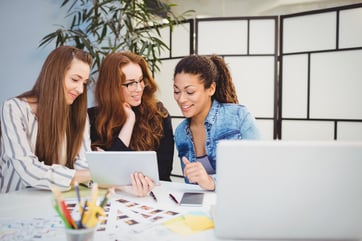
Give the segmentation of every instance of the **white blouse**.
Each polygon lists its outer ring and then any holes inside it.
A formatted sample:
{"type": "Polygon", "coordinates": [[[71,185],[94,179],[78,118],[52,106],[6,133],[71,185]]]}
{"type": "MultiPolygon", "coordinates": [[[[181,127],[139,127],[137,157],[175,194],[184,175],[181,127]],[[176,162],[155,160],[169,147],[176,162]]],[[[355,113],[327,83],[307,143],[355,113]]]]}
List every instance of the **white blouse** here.
{"type": "Polygon", "coordinates": [[[70,189],[70,183],[77,169],[88,169],[88,164],[85,158],[85,152],[91,150],[90,146],[89,123],[88,116],[86,123],[83,140],[83,144],[74,164],[74,170],[59,164],[47,165],[39,161],[35,153],[35,149],[38,126],[38,122],[28,102],[17,98],[13,98],[4,102],[1,115],[1,141],[0,180],[0,192],[6,192],[18,190],[28,187],[34,187],[44,189],[49,189],[54,186],[63,191],[70,189]]]}

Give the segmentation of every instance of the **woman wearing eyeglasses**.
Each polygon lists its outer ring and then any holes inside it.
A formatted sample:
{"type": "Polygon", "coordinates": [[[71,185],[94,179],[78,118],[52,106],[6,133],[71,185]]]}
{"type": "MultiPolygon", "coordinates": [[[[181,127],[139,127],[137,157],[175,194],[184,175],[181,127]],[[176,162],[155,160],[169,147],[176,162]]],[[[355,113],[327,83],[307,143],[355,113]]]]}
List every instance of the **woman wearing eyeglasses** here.
{"type": "MultiPolygon", "coordinates": [[[[118,52],[107,55],[100,68],[99,75],[95,89],[95,98],[96,106],[88,109],[91,126],[91,136],[92,146],[93,150],[115,151],[156,151],[158,160],[158,167],[160,180],[171,181],[170,176],[172,170],[174,149],[173,131],[170,117],[168,111],[156,97],[157,86],[148,67],[147,63],[143,57],[130,52],[118,52]]],[[[138,173],[132,174],[132,182],[133,192],[138,196],[146,196],[152,188],[154,184],[148,177],[138,173]]]]}

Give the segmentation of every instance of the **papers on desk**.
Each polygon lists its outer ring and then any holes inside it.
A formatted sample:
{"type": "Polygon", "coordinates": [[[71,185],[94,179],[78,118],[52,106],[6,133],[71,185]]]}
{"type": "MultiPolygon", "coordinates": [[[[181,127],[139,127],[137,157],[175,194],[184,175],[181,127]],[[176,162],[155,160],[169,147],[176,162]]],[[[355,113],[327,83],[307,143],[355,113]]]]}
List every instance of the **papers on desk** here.
{"type": "MultiPolygon", "coordinates": [[[[115,198],[108,202],[104,207],[105,217],[103,221],[99,223],[95,235],[95,240],[114,241],[132,240],[136,241],[140,240],[150,240],[169,241],[182,240],[187,235],[213,228],[213,223],[205,211],[193,211],[181,212],[177,210],[167,209],[156,207],[128,200],[124,198],[115,198]]],[[[25,241],[46,241],[50,240],[55,241],[65,240],[64,224],[60,218],[55,214],[46,218],[12,219],[4,219],[0,218],[0,241],[20,240],[25,241]]],[[[79,215],[77,205],[77,199],[66,199],[67,206],[74,216],[79,215]]]]}
{"type": "Polygon", "coordinates": [[[16,219],[0,218],[0,240],[3,241],[34,241],[32,240],[43,241],[49,240],[56,241],[65,240],[64,228],[64,224],[62,220],[57,216],[46,218],[16,219]]]}
{"type": "Polygon", "coordinates": [[[144,232],[146,229],[151,228],[181,214],[177,211],[168,209],[164,209],[156,208],[150,205],[146,205],[142,203],[131,201],[124,198],[117,198],[108,203],[109,207],[110,208],[105,211],[108,212],[106,223],[104,226],[103,222],[98,229],[98,231],[104,230],[108,232],[113,231],[117,233],[121,230],[129,230],[130,232],[139,233],[144,232]]]}
{"type": "MultiPolygon", "coordinates": [[[[213,228],[213,221],[203,212],[192,212],[182,213],[176,210],[156,208],[151,205],[146,205],[141,203],[130,201],[124,198],[118,198],[108,203],[110,212],[106,214],[107,220],[99,225],[97,232],[98,236],[102,232],[109,234],[111,233],[119,237],[127,233],[133,235],[138,234],[141,236],[151,229],[157,229],[166,236],[168,230],[174,233],[182,235],[189,235],[193,233],[213,228]],[[168,229],[162,231],[160,231],[164,228],[168,229]],[[125,232],[126,229],[129,232],[125,232]]],[[[109,209],[105,209],[107,213],[109,209]]]]}

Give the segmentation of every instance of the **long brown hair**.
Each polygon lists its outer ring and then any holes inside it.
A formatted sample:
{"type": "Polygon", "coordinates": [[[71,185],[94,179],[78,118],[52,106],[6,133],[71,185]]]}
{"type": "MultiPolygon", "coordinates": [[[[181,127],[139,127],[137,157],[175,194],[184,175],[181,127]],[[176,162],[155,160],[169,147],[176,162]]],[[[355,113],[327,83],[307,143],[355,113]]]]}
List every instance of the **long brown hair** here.
{"type": "Polygon", "coordinates": [[[133,150],[154,150],[158,147],[163,134],[163,118],[167,117],[168,113],[167,111],[156,98],[155,93],[158,88],[152,75],[144,58],[131,52],[116,52],[106,56],[101,65],[97,82],[95,89],[95,101],[98,107],[98,111],[95,123],[95,128],[99,136],[101,137],[99,141],[92,143],[92,147],[98,146],[102,148],[110,147],[112,140],[119,132],[126,120],[126,114],[123,105],[125,100],[121,90],[122,83],[126,81],[126,77],[122,71],[122,68],[129,63],[133,63],[137,64],[141,67],[145,83],[145,85],[140,106],[132,107],[136,117],[136,122],[133,131],[129,147],[133,150]]]}
{"type": "Polygon", "coordinates": [[[67,105],[64,88],[65,76],[67,70],[69,69],[74,58],[82,61],[90,66],[92,62],[92,56],[85,51],[69,46],[60,46],[51,52],[46,59],[41,70],[36,82],[31,90],[18,96],[18,98],[31,98],[37,106],[36,114],[38,121],[38,128],[35,155],[36,154],[38,159],[48,165],[60,162],[59,157],[65,137],[67,141],[66,155],[67,159],[66,166],[70,168],[74,168],[74,162],[78,154],[82,144],[83,136],[87,115],[87,93],[86,88],[82,94],[76,98],[72,105],[67,105]]]}
{"type": "Polygon", "coordinates": [[[174,77],[179,73],[183,72],[186,73],[197,75],[199,76],[200,81],[202,81],[205,89],[209,89],[211,85],[214,81],[216,84],[216,89],[214,94],[212,98],[215,99],[221,103],[238,103],[237,93],[234,85],[232,79],[230,71],[223,58],[216,55],[206,56],[195,55],[191,55],[186,57],[179,61],[175,68],[174,77]]]}

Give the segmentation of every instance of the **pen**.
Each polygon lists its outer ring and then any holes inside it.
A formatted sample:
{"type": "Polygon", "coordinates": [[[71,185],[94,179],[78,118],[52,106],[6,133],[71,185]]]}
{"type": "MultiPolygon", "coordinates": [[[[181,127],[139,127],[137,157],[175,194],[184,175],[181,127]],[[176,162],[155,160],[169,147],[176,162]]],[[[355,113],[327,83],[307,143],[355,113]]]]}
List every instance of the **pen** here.
{"type": "Polygon", "coordinates": [[[74,188],[77,196],[78,202],[79,206],[81,202],[81,198],[80,195],[78,182],[75,182],[74,184],[74,188]]]}
{"type": "Polygon", "coordinates": [[[82,209],[81,216],[79,222],[80,229],[81,228],[85,228],[83,224],[84,215],[86,211],[87,207],[88,203],[87,205],[87,200],[86,200],[82,209]]]}
{"type": "Polygon", "coordinates": [[[103,208],[104,208],[105,205],[109,199],[110,195],[115,192],[114,191],[114,190],[115,189],[111,188],[109,189],[108,189],[104,196],[103,200],[101,202],[100,207],[103,208]]]}
{"type": "Polygon", "coordinates": [[[74,188],[77,196],[78,201],[78,205],[80,212],[81,210],[81,199],[80,195],[79,186],[78,182],[75,182],[74,184],[74,188]]]}
{"type": "Polygon", "coordinates": [[[151,190],[150,193],[150,194],[154,200],[155,201],[157,202],[157,199],[155,195],[151,190]]]}
{"type": "Polygon", "coordinates": [[[178,206],[179,203],[175,197],[170,193],[169,192],[169,196],[178,206]]]}
{"type": "MultiPolygon", "coordinates": [[[[104,197],[99,206],[100,207],[103,209],[110,197],[114,192],[114,188],[109,188],[111,189],[108,189],[104,197]]],[[[96,217],[98,218],[99,214],[100,213],[96,213],[96,217]]]]}

